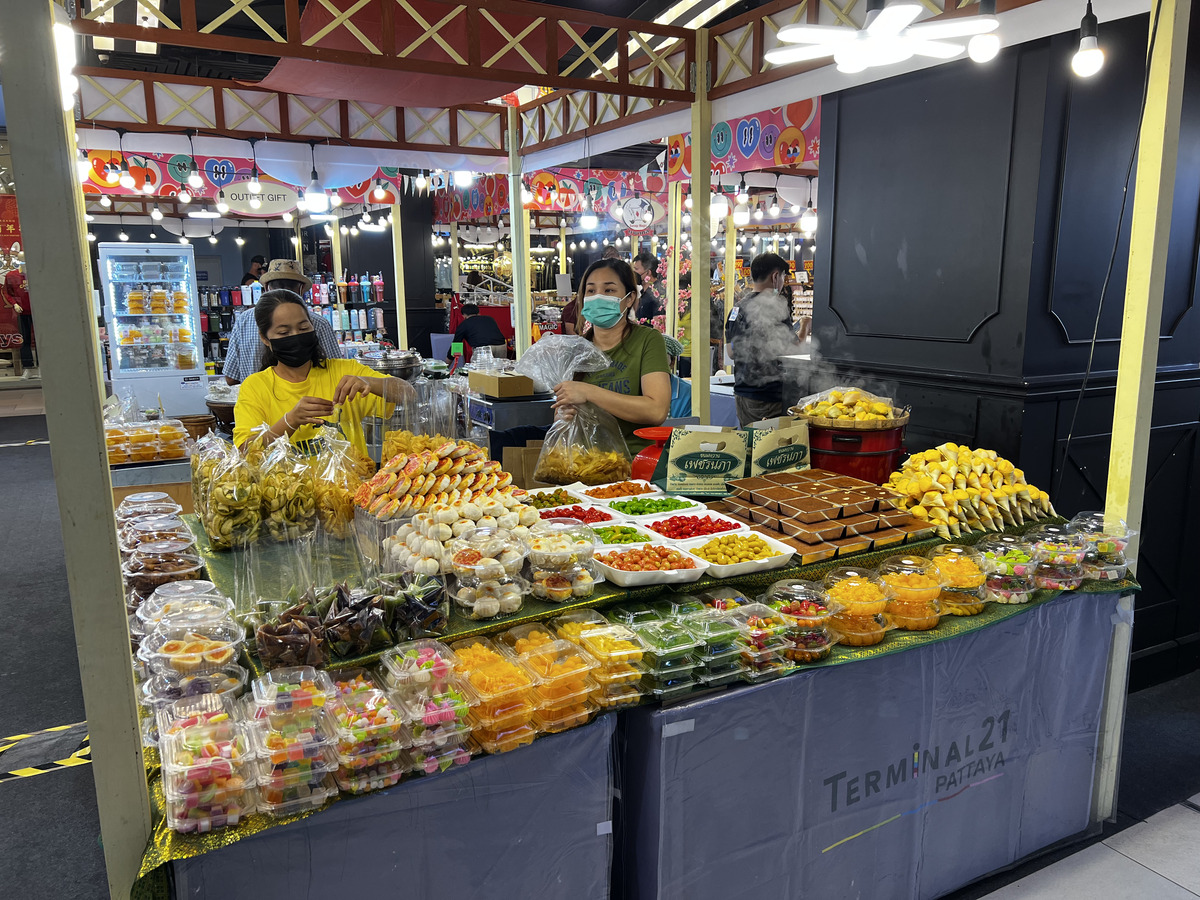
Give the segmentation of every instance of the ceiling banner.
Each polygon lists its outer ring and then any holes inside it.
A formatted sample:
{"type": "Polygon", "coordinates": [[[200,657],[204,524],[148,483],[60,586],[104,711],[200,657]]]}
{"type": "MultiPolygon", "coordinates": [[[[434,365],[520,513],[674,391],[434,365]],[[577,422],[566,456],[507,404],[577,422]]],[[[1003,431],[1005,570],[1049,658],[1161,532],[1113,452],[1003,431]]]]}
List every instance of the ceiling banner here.
{"type": "MultiPolygon", "coordinates": [[[[720,175],[784,167],[810,171],[815,174],[820,152],[820,97],[714,124],[711,136],[712,175],[720,175]]],[[[691,180],[691,134],[675,134],[668,139],[667,165],[669,181],[691,180]]]]}
{"type": "Polygon", "coordinates": [[[0,194],[0,252],[9,253],[13,244],[21,244],[21,235],[16,196],[9,194],[0,194]]]}

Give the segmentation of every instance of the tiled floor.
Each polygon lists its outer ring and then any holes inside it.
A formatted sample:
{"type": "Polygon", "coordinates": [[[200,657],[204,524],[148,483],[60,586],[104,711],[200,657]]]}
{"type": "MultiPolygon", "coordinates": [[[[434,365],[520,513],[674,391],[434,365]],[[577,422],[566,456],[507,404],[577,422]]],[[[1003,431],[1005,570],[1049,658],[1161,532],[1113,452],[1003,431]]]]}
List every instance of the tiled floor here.
{"type": "Polygon", "coordinates": [[[1187,803],[1174,806],[1109,838],[988,895],[997,900],[1140,900],[1193,900],[1200,895],[1200,809],[1192,805],[1199,799],[1198,795],[1187,803]]]}
{"type": "Polygon", "coordinates": [[[38,387],[29,389],[16,389],[0,391],[0,417],[44,415],[45,411],[42,390],[38,387]]]}

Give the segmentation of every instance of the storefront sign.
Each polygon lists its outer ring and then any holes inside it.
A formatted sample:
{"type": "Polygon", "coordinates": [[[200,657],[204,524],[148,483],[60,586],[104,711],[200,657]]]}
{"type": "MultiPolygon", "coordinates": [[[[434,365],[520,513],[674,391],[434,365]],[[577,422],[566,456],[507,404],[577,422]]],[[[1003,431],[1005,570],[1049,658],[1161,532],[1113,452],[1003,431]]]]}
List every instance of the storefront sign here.
{"type": "Polygon", "coordinates": [[[276,217],[287,211],[294,210],[298,197],[296,190],[292,187],[264,177],[260,177],[261,192],[256,195],[250,192],[244,182],[223,189],[225,201],[230,206],[230,213],[245,216],[276,217]],[[261,205],[256,209],[251,204],[251,200],[256,197],[261,205]]]}
{"type": "Polygon", "coordinates": [[[21,243],[21,235],[16,196],[9,194],[0,194],[0,251],[8,253],[14,243],[21,243]]]}

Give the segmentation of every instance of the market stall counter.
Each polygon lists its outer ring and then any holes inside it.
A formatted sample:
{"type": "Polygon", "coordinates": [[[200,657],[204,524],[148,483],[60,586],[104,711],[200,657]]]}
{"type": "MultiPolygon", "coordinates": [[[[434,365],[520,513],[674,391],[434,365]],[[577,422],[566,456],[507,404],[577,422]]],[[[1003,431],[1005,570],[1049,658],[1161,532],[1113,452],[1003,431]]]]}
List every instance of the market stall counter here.
{"type": "Polygon", "coordinates": [[[944,640],[926,640],[899,654],[891,642],[850,652],[860,663],[818,667],[789,678],[664,708],[644,707],[625,713],[622,851],[624,895],[631,898],[726,898],[736,896],[856,896],[865,884],[875,896],[935,898],[1085,829],[1098,820],[1093,807],[1106,674],[1119,594],[1064,594],[1030,607],[998,607],[1022,613],[944,640]]]}

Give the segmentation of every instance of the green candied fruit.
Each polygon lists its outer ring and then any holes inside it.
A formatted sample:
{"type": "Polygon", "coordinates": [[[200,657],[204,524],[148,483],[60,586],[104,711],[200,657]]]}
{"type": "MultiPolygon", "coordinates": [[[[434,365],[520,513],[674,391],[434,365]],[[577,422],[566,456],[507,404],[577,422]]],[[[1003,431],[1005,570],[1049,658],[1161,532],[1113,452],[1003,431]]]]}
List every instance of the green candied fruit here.
{"type": "Polygon", "coordinates": [[[659,601],[653,604],[651,608],[655,610],[662,619],[677,619],[705,612],[707,608],[700,600],[693,598],[683,600],[677,600],[659,601]]]}
{"type": "Polygon", "coordinates": [[[618,526],[595,527],[595,532],[604,544],[646,543],[652,541],[651,537],[631,526],[618,526]]]}
{"type": "Polygon", "coordinates": [[[692,635],[681,625],[671,622],[651,622],[635,626],[634,629],[645,642],[655,650],[666,651],[678,648],[694,646],[696,642],[692,635]]]}
{"type": "Polygon", "coordinates": [[[697,504],[690,501],[667,497],[665,498],[648,498],[614,502],[609,505],[615,511],[628,515],[636,516],[656,514],[694,508],[697,504]]]}

